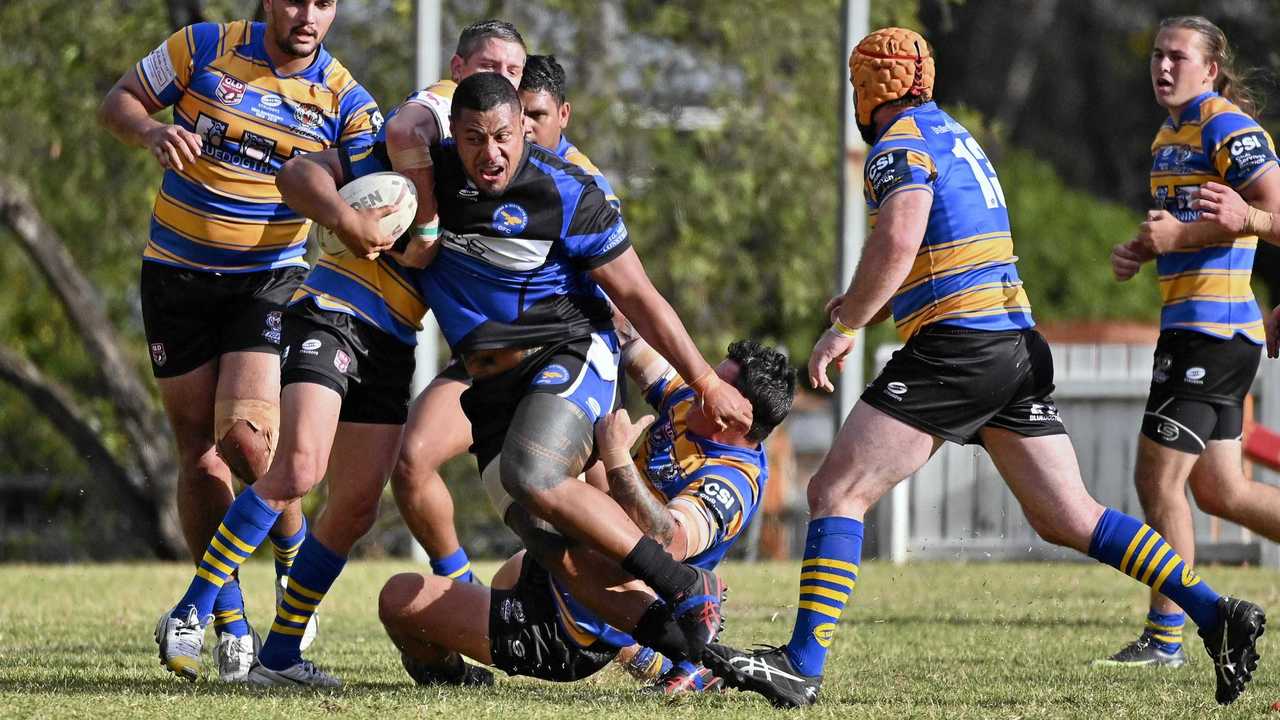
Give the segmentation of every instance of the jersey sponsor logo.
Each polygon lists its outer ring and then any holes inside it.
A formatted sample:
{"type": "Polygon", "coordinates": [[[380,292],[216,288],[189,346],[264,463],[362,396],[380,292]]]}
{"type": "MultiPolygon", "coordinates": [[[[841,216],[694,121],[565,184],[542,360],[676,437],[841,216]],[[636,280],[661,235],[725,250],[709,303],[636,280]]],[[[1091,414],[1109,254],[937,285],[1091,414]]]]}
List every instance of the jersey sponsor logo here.
{"type": "Polygon", "coordinates": [[[1053,403],[1031,403],[1029,410],[1028,419],[1029,422],[1061,422],[1058,409],[1053,403]]]}
{"type": "Polygon", "coordinates": [[[263,337],[272,344],[279,345],[281,341],[282,321],[282,315],[281,311],[269,311],[265,318],[265,322],[266,328],[263,332],[263,337]]]}
{"type": "Polygon", "coordinates": [[[867,166],[867,176],[874,198],[880,199],[891,190],[909,180],[910,174],[906,150],[897,150],[884,153],[869,162],[867,166]]]}
{"type": "Polygon", "coordinates": [[[1152,382],[1158,384],[1168,381],[1168,371],[1171,369],[1173,362],[1172,356],[1167,354],[1156,354],[1154,362],[1152,382]]]}
{"type": "Polygon", "coordinates": [[[1195,366],[1187,369],[1184,376],[1186,382],[1190,384],[1202,385],[1207,372],[1204,367],[1195,366]]]}
{"type": "Polygon", "coordinates": [[[533,381],[532,385],[553,385],[565,383],[569,378],[569,371],[562,365],[558,364],[554,364],[546,367],[540,372],[537,378],[533,381]]]}
{"type": "Polygon", "coordinates": [[[264,106],[270,108],[277,108],[281,106],[283,101],[278,95],[270,94],[266,94],[262,96],[260,103],[264,106]]]}
{"type": "Polygon", "coordinates": [[[812,635],[817,643],[824,648],[828,648],[831,644],[833,640],[835,629],[835,623],[821,623],[812,629],[812,635]]]}
{"type": "Polygon", "coordinates": [[[245,130],[241,139],[241,154],[250,159],[262,163],[269,162],[277,141],[245,130]]]}
{"type": "Polygon", "coordinates": [[[244,98],[247,87],[245,83],[229,75],[224,75],[216,89],[215,94],[218,100],[225,105],[232,106],[238,105],[244,98]]]}
{"type": "Polygon", "coordinates": [[[600,251],[600,254],[606,253],[627,239],[628,235],[628,230],[624,223],[619,221],[612,232],[606,240],[600,251]]]}
{"type": "Polygon", "coordinates": [[[460,199],[472,201],[476,200],[478,198],[479,194],[478,190],[472,187],[463,187],[458,191],[457,196],[460,199]]]}
{"type": "Polygon", "coordinates": [[[337,349],[333,361],[334,366],[340,373],[346,373],[350,365],[351,359],[347,353],[341,349],[337,349]]]}
{"type": "Polygon", "coordinates": [[[207,144],[214,147],[217,147],[222,145],[229,127],[227,123],[207,116],[202,113],[198,114],[195,126],[195,133],[205,138],[207,144]]]}
{"type": "Polygon", "coordinates": [[[142,61],[143,74],[150,85],[157,93],[161,92],[176,80],[176,73],[167,49],[167,44],[161,44],[145,57],[142,61]]]}
{"type": "Polygon", "coordinates": [[[150,346],[151,357],[154,364],[158,367],[164,366],[167,361],[167,355],[164,343],[151,343],[150,346]]]}
{"type": "Polygon", "coordinates": [[[318,355],[318,351],[322,344],[322,341],[316,338],[310,338],[303,342],[300,347],[300,351],[302,354],[313,355],[318,355]]]}
{"type": "Polygon", "coordinates": [[[602,409],[600,404],[595,397],[588,397],[586,402],[592,414],[593,419],[597,419],[601,416],[602,409]]]}
{"type": "Polygon", "coordinates": [[[515,203],[505,203],[498,207],[493,216],[493,227],[497,232],[508,236],[520,233],[527,227],[529,219],[528,213],[519,205],[515,203]]]}
{"type": "Polygon", "coordinates": [[[380,111],[376,109],[369,111],[369,118],[372,131],[375,135],[379,133],[384,123],[384,117],[380,111]]]}
{"type": "Polygon", "coordinates": [[[893,381],[886,384],[885,389],[886,394],[896,400],[901,400],[903,395],[907,394],[909,388],[904,383],[897,381],[893,381]]]}
{"type": "Polygon", "coordinates": [[[1188,170],[1188,164],[1195,153],[1192,147],[1185,145],[1174,144],[1162,146],[1157,152],[1154,162],[1154,169],[1158,171],[1175,172],[1188,170]]]}
{"type": "Polygon", "coordinates": [[[708,510],[712,512],[716,517],[722,530],[727,528],[738,509],[738,504],[734,493],[729,482],[722,478],[715,476],[710,476],[693,491],[694,496],[700,499],[708,510]]]}
{"type": "Polygon", "coordinates": [[[1247,177],[1274,158],[1264,134],[1259,130],[1242,135],[1233,139],[1228,146],[1233,173],[1243,179],[1247,177]]]}
{"type": "Polygon", "coordinates": [[[320,127],[324,117],[323,112],[318,106],[308,103],[301,103],[295,107],[293,115],[296,122],[308,129],[314,129],[320,127]]]}
{"type": "Polygon", "coordinates": [[[1180,429],[1175,423],[1164,421],[1155,429],[1158,435],[1167,442],[1175,442],[1180,436],[1180,429]]]}

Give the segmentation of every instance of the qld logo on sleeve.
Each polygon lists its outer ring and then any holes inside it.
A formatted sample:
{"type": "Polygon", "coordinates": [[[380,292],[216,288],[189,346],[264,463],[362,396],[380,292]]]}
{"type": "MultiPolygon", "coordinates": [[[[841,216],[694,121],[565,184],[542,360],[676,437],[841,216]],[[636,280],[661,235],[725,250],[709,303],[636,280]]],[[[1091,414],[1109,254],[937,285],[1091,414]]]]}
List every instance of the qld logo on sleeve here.
{"type": "Polygon", "coordinates": [[[559,364],[552,364],[542,369],[534,381],[532,385],[554,385],[561,384],[568,381],[569,377],[569,372],[565,367],[559,364]]]}
{"type": "Polygon", "coordinates": [[[493,217],[493,226],[496,231],[504,235],[514,235],[523,231],[527,226],[529,218],[527,213],[520,205],[513,203],[505,203],[497,208],[493,217]]]}

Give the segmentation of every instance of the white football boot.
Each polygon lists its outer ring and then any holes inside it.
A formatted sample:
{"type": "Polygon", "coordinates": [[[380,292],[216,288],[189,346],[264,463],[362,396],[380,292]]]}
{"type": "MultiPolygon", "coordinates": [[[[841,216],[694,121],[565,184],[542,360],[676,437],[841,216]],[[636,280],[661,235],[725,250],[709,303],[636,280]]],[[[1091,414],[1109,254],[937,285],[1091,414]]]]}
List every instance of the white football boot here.
{"type": "Polygon", "coordinates": [[[155,640],[158,645],[160,662],[165,668],[179,677],[194,682],[199,678],[205,626],[213,619],[211,615],[202,623],[195,606],[190,605],[184,617],[171,617],[172,610],[165,611],[159,619],[155,631],[155,640]]]}
{"type": "Polygon", "coordinates": [[[238,637],[230,633],[219,633],[214,655],[220,681],[239,684],[246,681],[251,667],[256,661],[261,642],[258,633],[251,628],[249,634],[238,637]]]}
{"type": "MultiPolygon", "coordinates": [[[[299,649],[304,652],[311,646],[317,637],[318,633],[318,611],[312,613],[305,628],[300,644],[299,649]]],[[[276,607],[278,609],[283,599],[288,580],[288,576],[279,576],[275,587],[276,607]]]]}
{"type": "Polygon", "coordinates": [[[278,671],[267,668],[259,662],[254,664],[250,670],[247,679],[249,685],[259,687],[284,687],[337,688],[343,686],[340,679],[319,669],[310,661],[304,660],[283,670],[278,671]]]}

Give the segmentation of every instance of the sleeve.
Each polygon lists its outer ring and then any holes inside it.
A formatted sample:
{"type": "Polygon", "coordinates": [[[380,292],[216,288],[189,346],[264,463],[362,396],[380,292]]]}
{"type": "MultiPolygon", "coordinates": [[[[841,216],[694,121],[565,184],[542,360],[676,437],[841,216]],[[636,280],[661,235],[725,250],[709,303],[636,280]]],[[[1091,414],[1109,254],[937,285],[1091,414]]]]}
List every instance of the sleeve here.
{"type": "Polygon", "coordinates": [[[604,193],[609,204],[621,213],[621,206],[620,199],[616,194],[608,180],[595,164],[575,146],[571,146],[563,158],[568,162],[574,164],[593,177],[596,182],[604,193]]]}
{"type": "Polygon", "coordinates": [[[343,147],[358,147],[371,145],[379,135],[383,122],[383,117],[375,101],[365,88],[353,82],[351,87],[345,92],[340,102],[341,115],[343,120],[339,143],[343,147]]]}
{"type": "Polygon", "coordinates": [[[342,177],[339,187],[344,186],[357,178],[378,172],[390,171],[391,167],[383,142],[372,145],[354,146],[344,146],[338,149],[339,157],[342,170],[342,177]]]}
{"type": "Polygon", "coordinates": [[[742,530],[748,517],[758,501],[758,492],[755,486],[741,470],[723,465],[707,465],[695,472],[688,486],[670,501],[691,503],[713,521],[710,547],[733,540],[742,530]]]}
{"type": "Polygon", "coordinates": [[[896,192],[912,188],[926,188],[932,190],[932,185],[937,176],[936,165],[926,150],[904,146],[876,146],[864,167],[865,191],[870,207],[875,210],[896,192]]]}
{"type": "Polygon", "coordinates": [[[631,246],[628,231],[619,213],[607,200],[605,194],[595,182],[591,181],[585,184],[564,240],[567,253],[587,271],[603,266],[620,255],[631,246]]]}
{"type": "Polygon", "coordinates": [[[643,391],[645,401],[658,412],[669,415],[672,406],[680,401],[680,390],[688,387],[684,381],[673,368],[669,368],[667,372],[643,391]]]}
{"type": "Polygon", "coordinates": [[[219,45],[226,28],[216,23],[199,23],[181,29],[173,34],[135,65],[134,71],[151,98],[161,106],[173,105],[180,99],[196,69],[209,61],[219,45]]]}
{"type": "Polygon", "coordinates": [[[1253,119],[1242,113],[1229,111],[1216,115],[1205,124],[1202,137],[1203,146],[1219,174],[1229,185],[1237,190],[1243,190],[1259,177],[1278,165],[1272,139],[1253,119]]]}

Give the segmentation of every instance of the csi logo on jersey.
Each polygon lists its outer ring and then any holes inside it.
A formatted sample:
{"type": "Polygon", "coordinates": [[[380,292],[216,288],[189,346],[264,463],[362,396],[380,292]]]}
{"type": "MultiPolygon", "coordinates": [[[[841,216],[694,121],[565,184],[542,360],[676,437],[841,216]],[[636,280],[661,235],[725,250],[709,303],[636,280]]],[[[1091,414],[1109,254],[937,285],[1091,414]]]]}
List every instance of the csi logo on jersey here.
{"type": "Polygon", "coordinates": [[[312,129],[318,128],[322,123],[324,115],[322,109],[315,105],[307,103],[303,103],[296,106],[294,110],[294,117],[295,121],[307,128],[312,129]]]}
{"type": "Polygon", "coordinates": [[[217,147],[222,145],[228,129],[228,123],[207,116],[203,114],[198,114],[195,128],[195,132],[205,138],[210,145],[217,147]]]}
{"type": "Polygon", "coordinates": [[[874,200],[882,200],[887,193],[910,179],[910,171],[906,150],[897,150],[883,153],[868,163],[867,170],[867,178],[874,200]]]}
{"type": "Polygon", "coordinates": [[[219,101],[226,105],[233,106],[238,105],[244,98],[247,85],[245,83],[229,75],[224,75],[216,89],[216,96],[219,101]]]}
{"type": "Polygon", "coordinates": [[[569,372],[565,367],[559,364],[554,364],[544,368],[533,382],[534,385],[554,385],[566,382],[569,378],[569,372]]]}
{"type": "Polygon", "coordinates": [[[496,210],[493,217],[493,226],[495,230],[504,235],[513,235],[521,232],[528,226],[528,214],[520,205],[513,203],[505,203],[496,210]]]}
{"type": "Polygon", "coordinates": [[[1248,176],[1274,158],[1273,154],[1264,134],[1259,131],[1245,134],[1232,140],[1228,146],[1228,151],[1231,157],[1231,163],[1236,174],[1248,176]]]}

